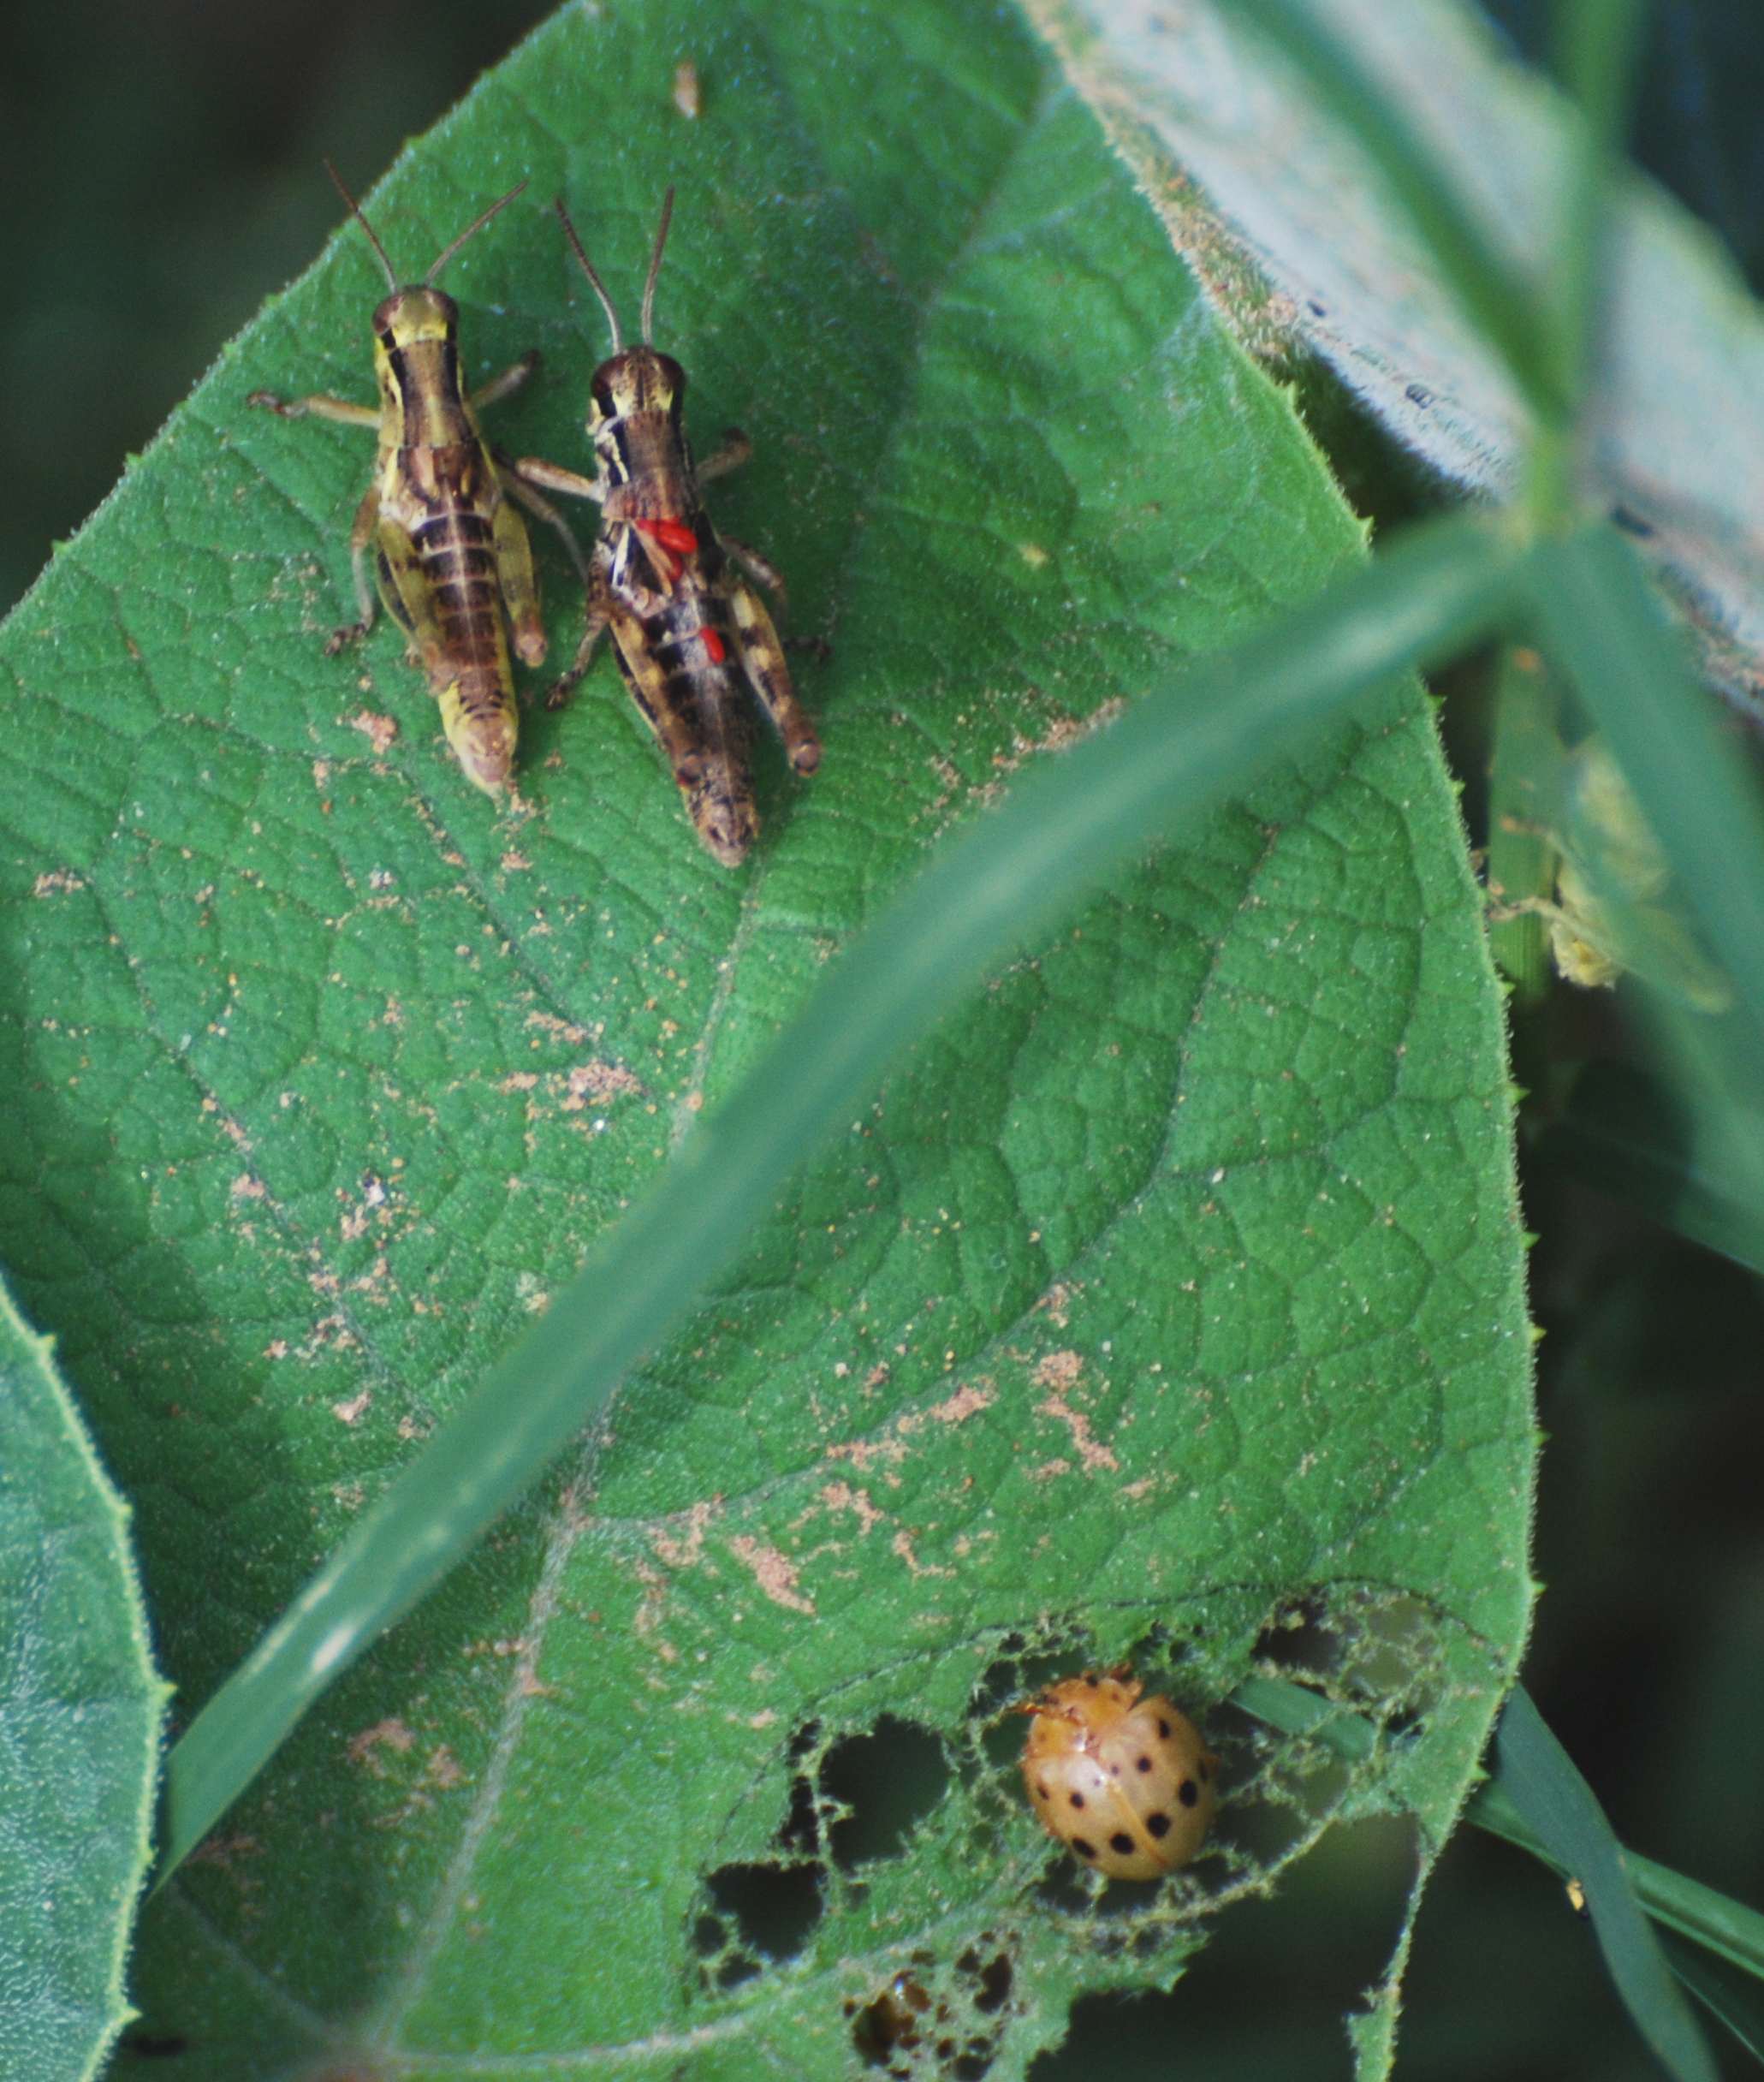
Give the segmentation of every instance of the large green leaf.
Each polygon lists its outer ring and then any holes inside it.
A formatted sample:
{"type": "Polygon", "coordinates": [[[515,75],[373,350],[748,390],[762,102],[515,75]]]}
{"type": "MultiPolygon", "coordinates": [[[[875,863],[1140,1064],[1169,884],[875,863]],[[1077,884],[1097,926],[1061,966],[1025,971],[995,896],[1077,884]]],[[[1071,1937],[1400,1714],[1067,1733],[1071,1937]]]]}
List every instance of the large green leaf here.
{"type": "MultiPolygon", "coordinates": [[[[1498,1014],[1453,808],[1424,707],[1409,694],[1145,867],[938,1033],[800,1185],[716,1306],[632,1384],[603,1437],[324,1702],[148,1918],[140,2000],[205,2076],[395,2057],[413,2074],[499,2054],[654,2070],[843,2072],[867,2006],[911,1972],[962,2057],[1019,2073],[1082,1990],[1174,1976],[1205,1901],[1255,1883],[1342,1809],[1409,1808],[1432,1847],[1453,1815],[1523,1632],[1530,1422],[1498,1014]],[[1387,1738],[1357,1766],[1213,1706],[1235,1797],[1192,1884],[1092,1904],[1015,1795],[1009,1698],[1053,1663],[1136,1658],[1203,1716],[1265,1650],[1372,1715],[1387,1738]]],[[[404,163],[371,207],[410,268],[519,175],[534,188],[454,265],[474,369],[542,345],[549,372],[496,425],[509,445],[583,460],[577,418],[603,330],[543,206],[559,187],[628,305],[665,181],[680,187],[657,334],[692,369],[699,438],[739,419],[759,449],[716,510],[789,572],[794,627],[830,635],[832,660],[802,672],[829,752],[811,784],[769,771],[763,843],[736,876],[704,856],[609,669],[563,717],[528,723],[520,806],[500,819],[456,771],[390,636],[350,661],[318,655],[347,596],[346,526],[367,463],[362,437],[248,412],[252,388],[365,390],[373,268],[354,233],[250,331],[0,637],[7,953],[4,1254],[64,1348],[133,1490],[168,1662],[199,1704],[380,1484],[510,1340],[937,835],[1154,673],[1321,586],[1360,544],[1287,406],[1221,334],[1085,114],[1009,17],[931,0],[882,9],[784,0],[767,8],[569,9],[404,163]],[[696,123],[669,99],[682,59],[703,85],[696,123]]],[[[552,558],[559,648],[576,626],[552,558]]]]}
{"type": "Polygon", "coordinates": [[[122,1980],[135,1902],[147,1866],[164,1691],[152,1668],[124,1508],[96,1458],[45,1340],[33,1336],[0,1286],[0,2073],[9,2082],[76,2082],[96,2073],[127,2015],[122,1980]]]}

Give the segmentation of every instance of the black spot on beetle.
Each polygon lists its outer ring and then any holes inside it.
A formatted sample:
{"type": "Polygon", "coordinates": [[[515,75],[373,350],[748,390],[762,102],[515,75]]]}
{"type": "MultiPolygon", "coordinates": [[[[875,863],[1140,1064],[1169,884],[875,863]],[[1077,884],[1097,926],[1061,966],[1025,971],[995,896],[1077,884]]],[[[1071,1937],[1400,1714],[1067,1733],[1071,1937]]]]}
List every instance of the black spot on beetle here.
{"type": "Polygon", "coordinates": [[[1081,1793],[1072,1792],[1070,1795],[1070,1803],[1072,1807],[1082,1810],[1086,1805],[1084,1797],[1081,1793]]]}
{"type": "Polygon", "coordinates": [[[1093,1846],[1086,1840],[1081,1837],[1074,1837],[1072,1841],[1072,1847],[1078,1855],[1087,1859],[1094,1859],[1097,1854],[1093,1846]]]}
{"type": "Polygon", "coordinates": [[[1150,1772],[1152,1767],[1151,1759],[1147,1756],[1141,1755],[1136,1761],[1136,1769],[1142,1773],[1150,1772]]]}
{"type": "Polygon", "coordinates": [[[1039,1783],[1037,1789],[1039,1797],[1045,1801],[1051,1798],[1049,1789],[1045,1783],[1039,1783]]]}
{"type": "Polygon", "coordinates": [[[1170,1739],[1173,1732],[1171,1724],[1161,1716],[1157,1721],[1157,1727],[1160,1738],[1167,1740],[1170,1739]]]}
{"type": "Polygon", "coordinates": [[[1197,1805],[1198,1799],[1198,1789],[1191,1779],[1185,1779],[1179,1788],[1179,1798],[1184,1805],[1191,1808],[1197,1805]]]}
{"type": "Polygon", "coordinates": [[[1135,1847],[1132,1838],[1125,1832],[1116,1832],[1110,1837],[1110,1847],[1118,1855],[1126,1856],[1131,1855],[1135,1847]]]}
{"type": "Polygon", "coordinates": [[[1172,1826],[1171,1817],[1161,1811],[1155,1811],[1146,1817],[1146,1826],[1149,1832],[1155,1839],[1161,1839],[1168,1833],[1172,1826]]]}

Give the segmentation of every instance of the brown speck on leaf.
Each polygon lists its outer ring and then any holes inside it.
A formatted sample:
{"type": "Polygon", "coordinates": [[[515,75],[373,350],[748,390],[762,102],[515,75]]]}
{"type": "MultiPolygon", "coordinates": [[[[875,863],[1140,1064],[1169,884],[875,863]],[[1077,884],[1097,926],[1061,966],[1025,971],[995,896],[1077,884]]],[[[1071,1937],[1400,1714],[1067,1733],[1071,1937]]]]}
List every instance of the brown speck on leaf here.
{"type": "MultiPolygon", "coordinates": [[[[399,725],[394,717],[364,710],[347,719],[348,726],[367,736],[376,755],[383,757],[399,735],[399,725]]],[[[361,683],[365,692],[371,685],[371,681],[365,681],[361,683]]]]}
{"type": "Polygon", "coordinates": [[[408,1725],[397,1716],[390,1716],[352,1737],[346,1746],[350,1763],[366,1766],[376,1776],[385,1777],[387,1770],[380,1752],[387,1750],[401,1755],[407,1753],[413,1746],[415,1738],[408,1725]]]}
{"type": "Polygon", "coordinates": [[[904,1529],[896,1533],[891,1544],[891,1549],[894,1555],[905,1562],[915,1579],[924,1578],[947,1578],[955,1576],[958,1572],[951,1567],[919,1563],[914,1554],[912,1536],[904,1529]]]}
{"type": "Polygon", "coordinates": [[[355,1396],[333,1403],[331,1407],[333,1414],[344,1425],[351,1426],[355,1425],[371,1406],[372,1399],[371,1391],[365,1389],[355,1396]]]}
{"type": "Polygon", "coordinates": [[[701,86],[695,66],[690,60],[682,62],[676,67],[674,76],[672,98],[674,104],[683,117],[689,121],[696,121],[701,113],[701,86]]]}
{"type": "Polygon", "coordinates": [[[752,1571],[763,1591],[775,1603],[813,1617],[817,1609],[811,1600],[801,1595],[796,1589],[798,1570],[777,1549],[764,1544],[745,1534],[730,1540],[730,1550],[752,1571]]]}
{"type": "Polygon", "coordinates": [[[466,1774],[454,1758],[446,1745],[437,1745],[431,1752],[425,1765],[425,1775],[431,1783],[444,1789],[449,1789],[466,1782],[466,1774]]]}
{"type": "Polygon", "coordinates": [[[684,1538],[657,1530],[651,1532],[651,1544],[658,1557],[672,1568],[685,1569],[694,1566],[702,1556],[706,1532],[722,1509],[721,1496],[693,1504],[686,1516],[686,1527],[684,1538]]]}
{"type": "Polygon", "coordinates": [[[871,1504],[868,1492],[841,1481],[826,1485],[820,1492],[822,1501],[833,1511],[850,1511],[858,1517],[861,1533],[866,1535],[887,1515],[871,1504]]]}

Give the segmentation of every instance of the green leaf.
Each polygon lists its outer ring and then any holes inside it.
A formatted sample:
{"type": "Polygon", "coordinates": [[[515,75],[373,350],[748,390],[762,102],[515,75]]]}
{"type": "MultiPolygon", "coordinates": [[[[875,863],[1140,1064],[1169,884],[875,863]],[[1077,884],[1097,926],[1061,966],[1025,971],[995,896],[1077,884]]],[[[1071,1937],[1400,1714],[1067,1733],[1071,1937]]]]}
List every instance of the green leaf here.
{"type": "Polygon", "coordinates": [[[1717,2070],[1695,2019],[1679,1995],[1630,1885],[1624,1853],[1593,1793],[1521,1687],[1516,1687],[1504,1708],[1497,1734],[1500,1769],[1497,1784],[1559,1868],[1578,1880],[1611,1977],[1639,2032],[1677,2082],[1716,2082],[1717,2070]]]}
{"type": "Polygon", "coordinates": [[[50,1341],[33,1335],[0,1287],[0,2073],[35,2082],[71,2082],[96,2073],[128,2014],[122,1974],[137,1898],[147,1865],[165,1688],[154,1674],[128,1534],[128,1514],[102,1468],[52,1361],[50,1341]]]}
{"type": "MultiPolygon", "coordinates": [[[[146,1918],[139,1987],[154,2029],[190,2037],[193,2074],[498,2058],[841,2073],[902,1972],[1009,2077],[1061,2035],[1075,1994],[1176,1977],[1203,1908],[1260,1883],[1339,1813],[1407,1809],[1434,1842],[1448,1829],[1523,1634],[1531,1454],[1525,1330],[1497,1002],[1452,801],[1419,694],[1403,687],[1303,756],[1241,717],[1285,762],[989,981],[806,1166],[706,1309],[628,1383],[596,1437],[324,1698],[146,1918]],[[1096,1904],[1020,1799],[1012,1700],[1055,1668],[1126,1657],[1203,1717],[1232,1774],[1226,1823],[1190,1879],[1096,1904]],[[1293,1649],[1379,1732],[1362,1764],[1254,1728],[1223,1702],[1262,1654],[1293,1649]]],[[[354,233],[246,336],[0,638],[18,692],[2,699],[9,1198],[1,1238],[134,1484],[166,1657],[198,1704],[665,1167],[676,1137],[737,1089],[828,967],[943,838],[1120,704],[1353,567],[1360,540],[1288,406],[1220,333],[1084,112],[1009,17],[925,0],[881,10],[780,3],[759,14],[686,5],[563,14],[414,153],[369,205],[395,256],[418,262],[521,173],[534,184],[453,266],[474,372],[542,344],[549,374],[496,421],[511,448],[583,461],[578,417],[603,329],[543,206],[561,187],[615,294],[634,294],[665,181],[680,190],[657,336],[692,370],[699,438],[739,419],[759,451],[715,510],[789,573],[794,627],[830,632],[834,657],[801,675],[829,747],[811,784],[766,771],[766,835],[737,876],[703,854],[609,669],[567,715],[528,723],[520,806],[500,822],[438,747],[432,707],[385,634],[353,661],[319,655],[347,597],[346,528],[368,463],[361,438],[247,412],[250,389],[365,390],[373,268],[354,233]],[[703,85],[696,125],[672,109],[674,68],[690,57],[703,85]]],[[[545,549],[560,651],[577,627],[560,562],[545,549]]]]}
{"type": "MultiPolygon", "coordinates": [[[[1315,355],[1430,472],[1494,497],[1512,497],[1523,474],[1531,430],[1524,400],[1368,155],[1293,66],[1278,62],[1228,0],[1188,0],[1178,9],[1145,0],[1026,0],[1074,83],[1095,107],[1238,336],[1284,368],[1315,355]]],[[[1753,526],[1764,461],[1764,316],[1719,239],[1660,187],[1631,170],[1620,181],[1599,380],[1598,437],[1584,463],[1598,499],[1620,509],[1700,625],[1703,669],[1743,712],[1753,712],[1764,645],[1764,579],[1756,562],[1733,551],[1753,526]]],[[[1362,70],[1400,105],[1515,270],[1530,281],[1558,281],[1575,198],[1571,178],[1583,134],[1575,110],[1542,74],[1511,61],[1483,9],[1458,0],[1329,0],[1328,19],[1362,70]]]]}
{"type": "Polygon", "coordinates": [[[868,1096],[894,1056],[966,993],[1180,821],[1256,775],[1271,736],[1297,744],[1347,695],[1437,650],[1502,596],[1507,563],[1498,544],[1458,527],[1426,532],[1256,637],[1181,676],[1060,761],[1029,776],[1007,804],[945,851],[846,952],[825,983],[707,1123],[691,1129],[656,1187],[598,1244],[580,1274],[309,1584],[180,1741],[169,1764],[166,1870],[181,1861],[226,1811],[320,1692],[442,1576],[602,1407],[632,1365],[677,1325],[741,1249],[799,1158],[868,1096]]]}
{"type": "Polygon", "coordinates": [[[1502,251],[1485,224],[1411,104],[1368,67],[1351,39],[1341,36],[1309,0],[1226,0],[1226,9],[1251,22],[1300,70],[1310,89],[1377,166],[1474,325],[1497,348],[1541,419],[1559,422],[1566,418],[1573,401],[1556,335],[1559,329],[1546,288],[1529,280],[1502,251]]]}

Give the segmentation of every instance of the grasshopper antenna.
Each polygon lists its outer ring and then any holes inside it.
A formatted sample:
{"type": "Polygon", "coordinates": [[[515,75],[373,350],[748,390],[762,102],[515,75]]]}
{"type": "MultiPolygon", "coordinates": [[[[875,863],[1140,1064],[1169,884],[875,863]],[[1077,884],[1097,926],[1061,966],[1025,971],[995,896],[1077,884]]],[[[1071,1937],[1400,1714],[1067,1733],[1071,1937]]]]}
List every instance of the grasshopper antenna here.
{"type": "Polygon", "coordinates": [[[658,275],[671,219],[674,198],[674,187],[670,184],[665,193],[662,214],[644,294],[641,315],[642,336],[645,346],[652,346],[652,325],[654,299],[658,275]]]}
{"type": "Polygon", "coordinates": [[[591,285],[608,318],[610,328],[612,353],[615,355],[622,351],[621,330],[616,311],[608,293],[587,255],[561,197],[555,199],[555,207],[579,264],[591,285]]]}
{"type": "Polygon", "coordinates": [[[448,245],[432,265],[424,279],[424,287],[431,286],[448,261],[497,213],[522,193],[530,183],[524,180],[483,211],[471,224],[448,245]]]}
{"type": "Polygon", "coordinates": [[[360,224],[382,265],[391,292],[396,295],[401,287],[385,251],[362,210],[342,180],[332,163],[327,158],[322,162],[330,177],[351,213],[360,224]]]}

